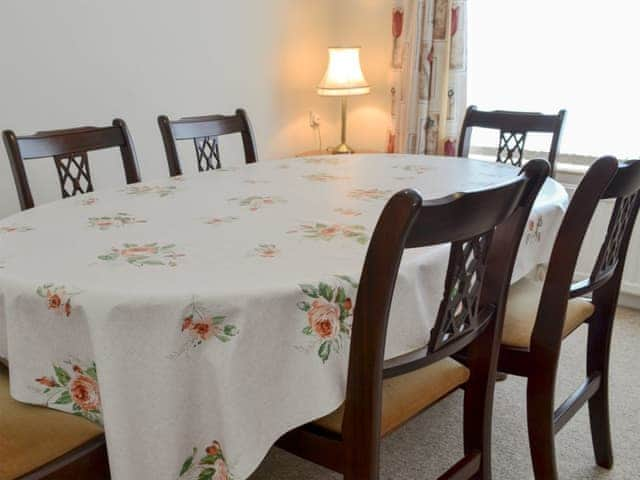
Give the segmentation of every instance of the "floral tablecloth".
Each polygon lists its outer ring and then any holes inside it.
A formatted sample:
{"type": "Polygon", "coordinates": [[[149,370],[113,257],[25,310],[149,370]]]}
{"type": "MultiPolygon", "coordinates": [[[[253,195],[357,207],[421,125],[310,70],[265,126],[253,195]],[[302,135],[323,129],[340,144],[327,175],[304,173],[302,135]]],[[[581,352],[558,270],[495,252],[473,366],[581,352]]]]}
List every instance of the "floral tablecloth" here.
{"type": "MultiPolygon", "coordinates": [[[[317,157],[266,162],[195,175],[138,184],[54,202],[0,221],[0,356],[9,358],[12,396],[20,401],[47,406],[105,424],[113,479],[184,479],[215,480],[248,478],[280,434],[334,410],[344,399],[351,320],[361,268],[371,232],[387,198],[404,187],[416,187],[427,199],[493,184],[518,174],[516,169],[498,164],[452,158],[394,155],[356,155],[348,157],[317,157]]],[[[399,277],[388,337],[388,358],[425,346],[439,300],[448,250],[443,246],[407,251],[399,277]]],[[[549,179],[533,211],[516,267],[515,280],[546,260],[568,199],[565,190],[549,179]]]]}

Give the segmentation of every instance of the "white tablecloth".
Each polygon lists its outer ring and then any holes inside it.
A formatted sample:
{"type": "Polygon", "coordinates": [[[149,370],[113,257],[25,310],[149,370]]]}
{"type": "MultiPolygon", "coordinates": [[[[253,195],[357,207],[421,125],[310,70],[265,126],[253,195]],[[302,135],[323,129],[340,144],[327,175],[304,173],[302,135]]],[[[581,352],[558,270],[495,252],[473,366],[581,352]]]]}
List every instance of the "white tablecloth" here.
{"type": "MultiPolygon", "coordinates": [[[[492,163],[448,158],[398,155],[358,155],[270,161],[192,176],[161,180],[54,202],[3,220],[0,226],[0,355],[9,358],[12,396],[20,401],[44,405],[105,423],[113,479],[244,479],[255,469],[276,439],[286,431],[333,411],[344,399],[351,320],[359,277],[370,234],[386,200],[399,189],[415,186],[427,199],[494,184],[517,174],[517,169],[492,163]]],[[[442,290],[448,248],[443,246],[406,252],[393,305],[387,348],[388,358],[425,346],[442,290]]],[[[565,190],[550,179],[536,204],[517,262],[515,280],[546,260],[568,199],[565,190]]]]}

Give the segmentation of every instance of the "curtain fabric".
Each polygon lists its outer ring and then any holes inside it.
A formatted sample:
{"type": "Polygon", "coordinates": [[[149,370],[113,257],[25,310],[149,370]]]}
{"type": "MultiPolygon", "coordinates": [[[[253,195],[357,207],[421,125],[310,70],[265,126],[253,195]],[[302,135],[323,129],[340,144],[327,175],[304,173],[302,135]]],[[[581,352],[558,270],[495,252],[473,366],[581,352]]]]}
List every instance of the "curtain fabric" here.
{"type": "Polygon", "coordinates": [[[391,128],[388,135],[388,152],[418,153],[456,155],[458,136],[466,105],[467,48],[466,37],[466,0],[394,0],[391,16],[393,45],[391,63],[391,128]]]}

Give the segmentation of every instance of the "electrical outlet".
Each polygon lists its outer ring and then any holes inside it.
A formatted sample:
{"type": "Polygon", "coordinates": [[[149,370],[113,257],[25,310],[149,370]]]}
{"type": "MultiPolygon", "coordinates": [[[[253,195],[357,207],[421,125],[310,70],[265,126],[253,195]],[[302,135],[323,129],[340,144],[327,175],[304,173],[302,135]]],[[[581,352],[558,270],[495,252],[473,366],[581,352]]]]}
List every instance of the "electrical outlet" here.
{"type": "Polygon", "coordinates": [[[309,115],[309,122],[310,128],[314,129],[320,127],[321,120],[319,115],[316,113],[310,110],[309,115]]]}

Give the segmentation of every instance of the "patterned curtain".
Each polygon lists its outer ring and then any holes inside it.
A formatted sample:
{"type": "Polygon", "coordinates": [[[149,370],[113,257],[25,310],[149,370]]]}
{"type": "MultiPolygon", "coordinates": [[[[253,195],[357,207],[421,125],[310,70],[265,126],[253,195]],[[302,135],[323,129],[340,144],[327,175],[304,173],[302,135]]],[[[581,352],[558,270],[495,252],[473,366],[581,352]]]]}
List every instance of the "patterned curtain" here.
{"type": "Polygon", "coordinates": [[[466,64],[467,60],[466,35],[466,0],[393,0],[392,19],[392,29],[393,50],[391,62],[391,128],[389,134],[387,151],[394,152],[456,155],[458,135],[466,106],[466,64]]]}

